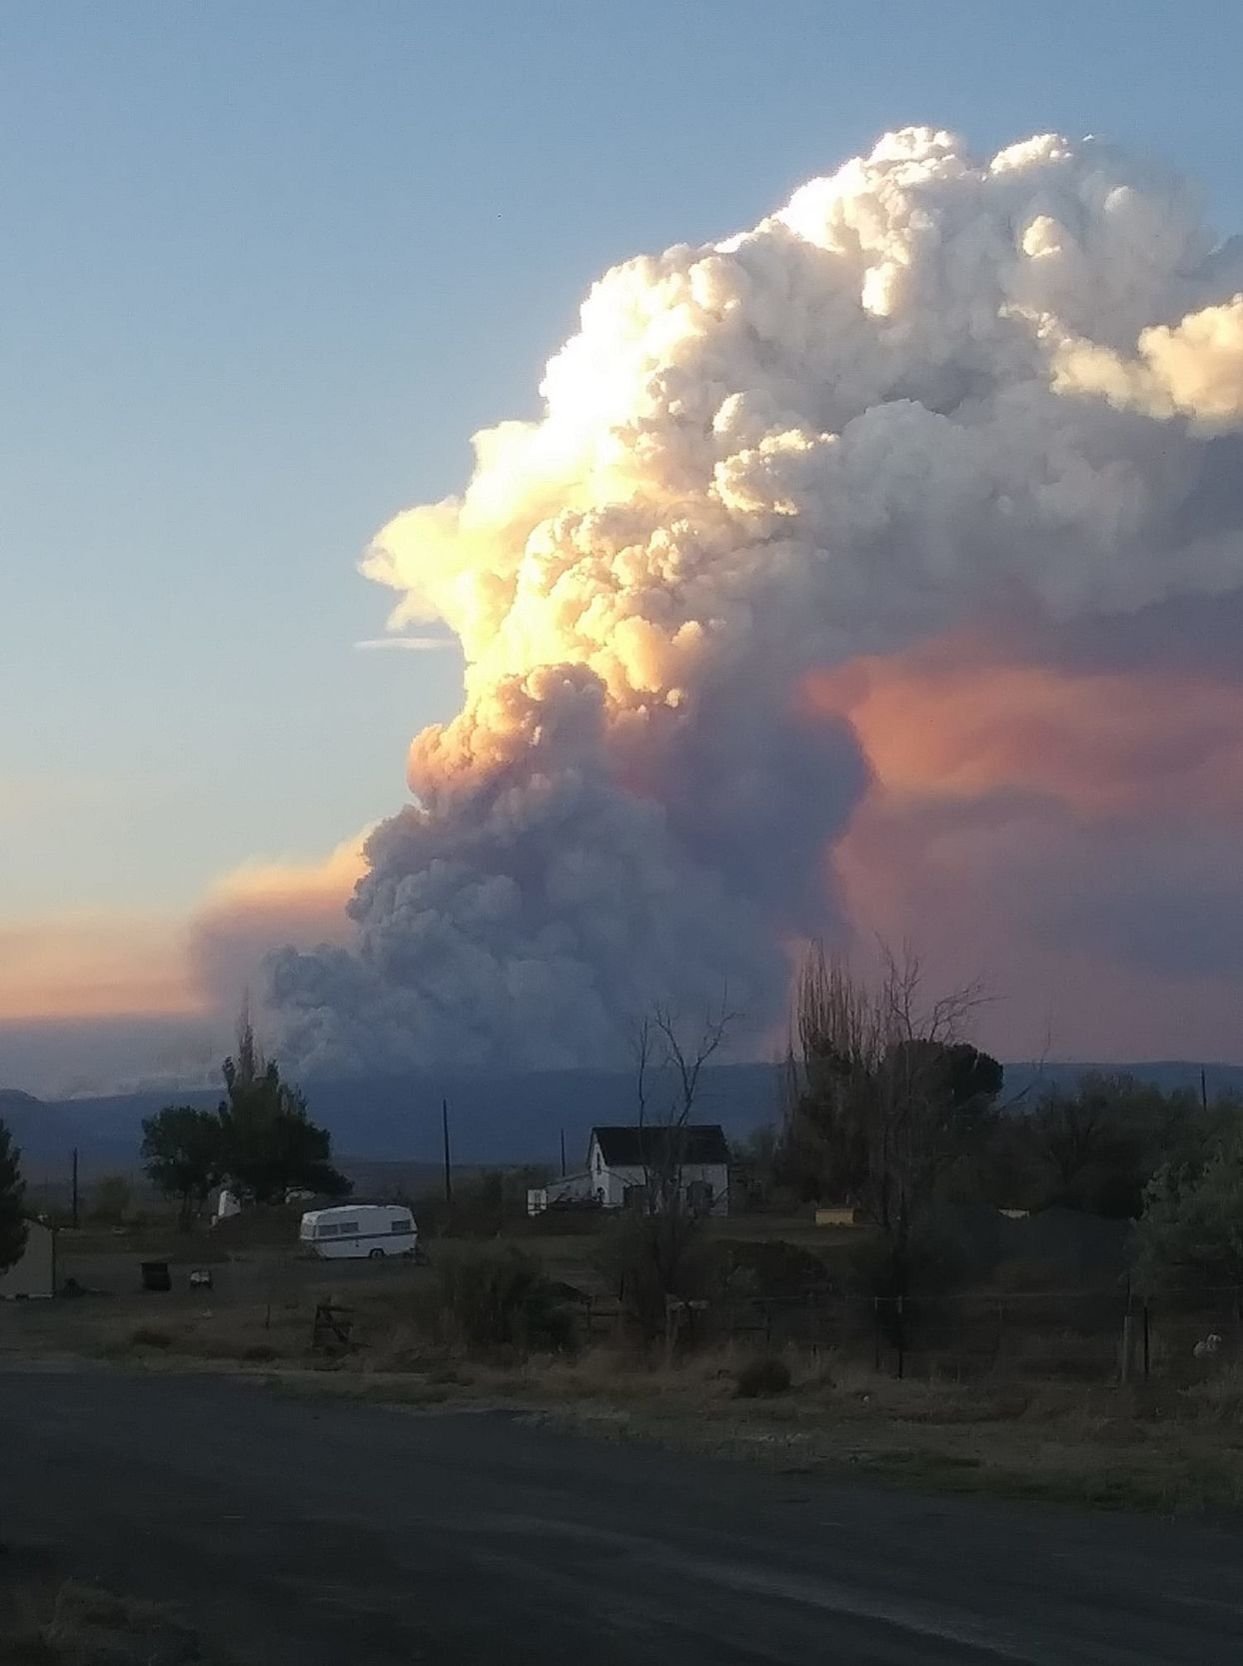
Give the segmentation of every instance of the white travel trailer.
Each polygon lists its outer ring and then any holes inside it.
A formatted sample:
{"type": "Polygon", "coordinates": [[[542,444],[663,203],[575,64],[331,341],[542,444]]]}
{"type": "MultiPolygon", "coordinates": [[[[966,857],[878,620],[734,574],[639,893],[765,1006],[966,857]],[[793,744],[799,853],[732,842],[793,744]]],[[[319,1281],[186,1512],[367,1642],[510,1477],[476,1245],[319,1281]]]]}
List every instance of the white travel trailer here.
{"type": "Polygon", "coordinates": [[[301,1219],[300,1238],[303,1247],[321,1258],[380,1258],[415,1254],[417,1243],[417,1227],[409,1208],[398,1205],[347,1204],[304,1213],[301,1219]]]}

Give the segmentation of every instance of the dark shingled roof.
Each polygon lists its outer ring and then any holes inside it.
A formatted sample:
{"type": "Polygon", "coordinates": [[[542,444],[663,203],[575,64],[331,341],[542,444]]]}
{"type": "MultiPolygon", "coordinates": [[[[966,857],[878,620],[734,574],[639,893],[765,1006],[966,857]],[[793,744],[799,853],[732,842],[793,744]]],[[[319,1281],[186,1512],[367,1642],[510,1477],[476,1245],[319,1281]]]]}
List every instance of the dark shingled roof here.
{"type": "Polygon", "coordinates": [[[659,1163],[667,1158],[669,1140],[673,1139],[676,1158],[685,1164],[728,1164],[729,1150],[721,1125],[688,1125],[673,1129],[660,1125],[644,1126],[606,1126],[593,1128],[592,1134],[599,1143],[606,1164],[610,1167],[642,1166],[646,1163],[659,1163]]]}

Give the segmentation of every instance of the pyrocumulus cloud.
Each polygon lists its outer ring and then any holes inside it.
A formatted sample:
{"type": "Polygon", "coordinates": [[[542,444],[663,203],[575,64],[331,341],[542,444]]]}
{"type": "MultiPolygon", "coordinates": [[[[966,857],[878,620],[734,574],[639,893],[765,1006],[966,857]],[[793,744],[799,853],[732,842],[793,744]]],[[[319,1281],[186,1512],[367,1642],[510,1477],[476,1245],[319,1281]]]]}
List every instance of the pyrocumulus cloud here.
{"type": "Polygon", "coordinates": [[[1176,597],[1221,597],[1243,586],[1243,493],[1203,485],[1238,478],[1243,397],[1243,250],[1216,246],[1187,187],[1103,143],[1038,136],[981,162],[951,135],[918,127],[885,136],[870,155],[810,183],[758,227],[711,246],[673,248],[608,271],[584,301],[579,331],[547,365],[540,420],[504,423],[475,436],[475,473],[462,496],[407,510],[379,532],[362,569],[397,594],[390,630],[450,629],[465,653],[465,700],[459,716],[416,737],[408,765],[413,802],[370,836],[347,944],[276,956],[272,984],[293,1054],[309,1069],[442,1064],[544,1065],[603,1060],[617,1053],[627,1015],[650,998],[700,1005],[727,984],[758,1027],[780,1006],[791,941],[840,926],[828,857],[869,788],[869,764],[849,716],[806,698],[807,683],[861,656],[885,658],[954,632],[1057,631],[1157,608],[1176,597]]]}

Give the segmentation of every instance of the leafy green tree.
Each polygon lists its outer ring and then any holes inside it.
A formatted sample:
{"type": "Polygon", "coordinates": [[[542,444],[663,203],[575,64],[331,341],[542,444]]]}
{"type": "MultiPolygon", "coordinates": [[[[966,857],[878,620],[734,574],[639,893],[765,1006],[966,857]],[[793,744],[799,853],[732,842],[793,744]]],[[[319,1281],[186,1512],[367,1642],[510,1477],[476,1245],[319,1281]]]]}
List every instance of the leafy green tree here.
{"type": "Polygon", "coordinates": [[[1010,1176],[1009,1201],[1039,1208],[1055,1205],[1122,1219],[1136,1218],[1143,1208],[1145,1188],[1159,1167],[1203,1160],[1229,1114],[1229,1106],[1217,1105],[1202,1113],[1196,1096],[1186,1091],[1166,1092],[1125,1074],[1086,1072],[1073,1087],[1054,1087],[1029,1112],[1013,1119],[1000,1141],[1010,1176]]]}
{"type": "Polygon", "coordinates": [[[1191,1093],[1165,1093],[1130,1076],[1087,1072],[1071,1091],[1053,1089],[1037,1107],[1031,1121],[1036,1160],[1045,1182],[1043,1201],[1130,1221],[1143,1209],[1143,1193],[1157,1167],[1188,1149],[1197,1105],[1191,1093]]]}
{"type": "Polygon", "coordinates": [[[1137,1226],[1137,1270],[1140,1286],[1152,1290],[1168,1284],[1186,1283],[1243,1285],[1243,1123],[1233,1122],[1202,1161],[1169,1162],[1161,1167],[1145,1189],[1143,1213],[1137,1226]]]}
{"type": "Polygon", "coordinates": [[[328,1196],[344,1196],[350,1189],[350,1182],[331,1165],[331,1135],[311,1121],[302,1092],[282,1080],[276,1062],[263,1060],[248,1020],[243,1016],[237,1055],[225,1060],[224,1073],[227,1095],[217,1111],[220,1130],[220,1171],[243,1194],[260,1203],[280,1202],[290,1188],[303,1188],[328,1196]]]}
{"type": "Polygon", "coordinates": [[[188,1230],[211,1190],[222,1179],[223,1131],[219,1115],[190,1105],[170,1105],[143,1121],[142,1155],[147,1175],[160,1190],[179,1202],[179,1228],[188,1230]]]}
{"type": "Polygon", "coordinates": [[[19,1260],[24,1250],[27,1232],[24,1208],[25,1187],[20,1168],[20,1153],[14,1144],[8,1127],[0,1121],[0,1272],[5,1271],[19,1260]]]}

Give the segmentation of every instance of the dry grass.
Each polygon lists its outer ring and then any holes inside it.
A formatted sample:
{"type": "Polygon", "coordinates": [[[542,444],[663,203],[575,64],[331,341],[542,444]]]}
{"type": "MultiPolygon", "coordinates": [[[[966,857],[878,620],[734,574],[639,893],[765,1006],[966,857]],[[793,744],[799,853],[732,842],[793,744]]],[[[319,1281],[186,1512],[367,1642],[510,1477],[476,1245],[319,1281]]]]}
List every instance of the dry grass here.
{"type": "Polygon", "coordinates": [[[96,1587],[67,1581],[42,1584],[24,1582],[16,1595],[0,1592],[0,1666],[201,1666],[203,1659],[197,1639],[163,1608],[116,1595],[96,1587]]]}
{"type": "Polygon", "coordinates": [[[897,1381],[848,1360],[812,1356],[790,1357],[795,1391],[774,1401],[738,1401],[734,1391],[737,1358],[728,1350],[676,1370],[625,1377],[613,1362],[602,1373],[588,1365],[551,1368],[562,1415],[626,1438],[653,1438],[710,1450],[763,1456],[785,1468],[860,1473],[957,1491],[977,1491],[1173,1513],[1210,1508],[1237,1510],[1243,1502],[1243,1380],[1214,1382],[1162,1394],[1117,1388],[993,1381],[967,1386],[948,1381],[897,1381]]]}
{"type": "MultiPolygon", "coordinates": [[[[252,1372],[290,1390],[329,1393],[411,1407],[504,1405],[622,1439],[643,1439],[756,1458],[789,1469],[895,1478],[916,1485],[1171,1511],[1238,1507],[1243,1501],[1243,1373],[1222,1362],[1193,1375],[1180,1347],[1164,1365],[1159,1336],[1152,1352],[1161,1380],[1125,1388],[1085,1380],[1076,1337],[1036,1331],[1011,1337],[1004,1365],[969,1382],[933,1375],[900,1383],[847,1353],[787,1350],[791,1391],[753,1400],[739,1399],[737,1373],[755,1354],[754,1344],[736,1343],[700,1352],[675,1365],[602,1342],[572,1357],[522,1359],[514,1350],[468,1361],[436,1335],[435,1279],[427,1269],[391,1269],[381,1280],[350,1281],[327,1266],[276,1300],[279,1287],[257,1263],[254,1278],[229,1296],[128,1297],[47,1305],[47,1311],[0,1315],[0,1349],[11,1317],[13,1351],[92,1355],[154,1371],[219,1370],[252,1372]],[[340,1358],[314,1354],[310,1342],[315,1301],[332,1294],[354,1311],[353,1348],[340,1358]]],[[[554,1272],[577,1284],[571,1264],[587,1240],[569,1237],[548,1242],[549,1259],[564,1258],[554,1272]]]]}
{"type": "Polygon", "coordinates": [[[1243,1377],[1224,1376],[1187,1389],[1154,1390],[993,1380],[964,1385],[944,1379],[895,1381],[852,1359],[787,1352],[793,1384],[788,1394],[753,1400],[738,1396],[738,1373],[754,1353],[734,1346],[701,1353],[672,1367],[599,1346],[573,1358],[532,1358],[516,1364],[462,1362],[410,1339],[388,1356],[341,1361],[332,1371],[282,1371],[271,1378],[283,1387],[417,1409],[446,1406],[523,1408],[531,1417],[617,1440],[639,1440],[760,1461],[786,1472],[865,1476],[919,1487],[1177,1514],[1208,1510],[1237,1511],[1243,1503],[1243,1377]]]}
{"type": "Polygon", "coordinates": [[[97,1328],[94,1351],[110,1362],[147,1365],[215,1362],[244,1365],[297,1364],[311,1359],[311,1310],[302,1305],[292,1304],[269,1309],[266,1305],[174,1315],[160,1323],[133,1323],[131,1316],[119,1315],[97,1328]]]}

